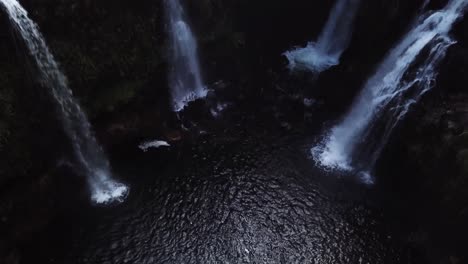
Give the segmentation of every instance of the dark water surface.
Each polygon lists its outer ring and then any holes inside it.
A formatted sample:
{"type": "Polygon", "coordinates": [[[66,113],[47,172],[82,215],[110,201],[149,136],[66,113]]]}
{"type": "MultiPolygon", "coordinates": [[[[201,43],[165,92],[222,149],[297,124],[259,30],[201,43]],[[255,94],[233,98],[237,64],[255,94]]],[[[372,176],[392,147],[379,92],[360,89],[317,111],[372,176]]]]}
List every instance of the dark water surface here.
{"type": "Polygon", "coordinates": [[[371,263],[403,263],[400,259],[401,250],[388,231],[383,217],[379,212],[377,202],[372,203],[372,190],[353,181],[340,179],[316,169],[308,154],[310,143],[300,135],[272,136],[267,133],[250,134],[246,132],[234,133],[227,132],[216,135],[208,135],[201,139],[165,150],[160,149],[136,155],[134,159],[114,166],[131,185],[131,195],[125,203],[107,208],[94,207],[84,202],[80,202],[61,209],[61,213],[45,233],[38,236],[31,247],[25,249],[28,256],[24,263],[266,263],[328,263],[332,264],[371,263]]]}

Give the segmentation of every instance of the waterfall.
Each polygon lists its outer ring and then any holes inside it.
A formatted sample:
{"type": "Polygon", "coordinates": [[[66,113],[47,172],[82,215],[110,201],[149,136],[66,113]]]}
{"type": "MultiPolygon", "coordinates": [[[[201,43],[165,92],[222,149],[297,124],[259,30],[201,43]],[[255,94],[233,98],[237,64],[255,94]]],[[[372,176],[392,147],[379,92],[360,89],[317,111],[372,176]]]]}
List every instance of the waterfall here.
{"type": "Polygon", "coordinates": [[[80,167],[87,176],[88,181],[91,191],[91,197],[94,202],[99,203],[107,203],[113,201],[120,201],[125,198],[129,188],[122,184],[112,180],[110,166],[101,148],[98,144],[94,136],[89,123],[85,114],[73,97],[71,90],[67,87],[67,79],[60,70],[43,37],[39,30],[38,26],[29,18],[26,10],[15,0],[0,0],[4,7],[14,28],[20,33],[28,49],[30,54],[36,63],[41,83],[49,89],[51,95],[56,103],[64,129],[71,141],[75,155],[80,167]]]}
{"type": "Polygon", "coordinates": [[[165,0],[166,4],[170,38],[172,51],[171,56],[171,60],[169,82],[173,103],[174,110],[177,112],[181,111],[188,103],[194,100],[207,96],[207,90],[202,81],[200,67],[197,52],[197,43],[193,33],[190,28],[185,18],[183,7],[178,0],[165,0]]]}
{"type": "Polygon", "coordinates": [[[350,111],[339,124],[332,128],[321,143],[312,149],[312,154],[315,160],[323,166],[344,171],[350,171],[360,174],[365,181],[372,182],[371,172],[394,127],[403,119],[412,105],[418,102],[422,95],[433,87],[437,74],[437,67],[445,56],[447,49],[456,42],[449,35],[453,24],[462,17],[468,4],[468,0],[450,0],[444,8],[434,13],[423,12],[397,46],[392,49],[378,68],[375,73],[367,82],[352,106],[350,111]]]}
{"type": "Polygon", "coordinates": [[[337,2],[333,8],[326,24],[321,34],[316,42],[311,42],[306,45],[306,47],[293,49],[284,53],[289,62],[289,68],[292,70],[308,70],[314,72],[319,73],[331,67],[339,64],[340,57],[348,45],[352,36],[352,31],[353,23],[361,0],[337,0],[337,2]]]}

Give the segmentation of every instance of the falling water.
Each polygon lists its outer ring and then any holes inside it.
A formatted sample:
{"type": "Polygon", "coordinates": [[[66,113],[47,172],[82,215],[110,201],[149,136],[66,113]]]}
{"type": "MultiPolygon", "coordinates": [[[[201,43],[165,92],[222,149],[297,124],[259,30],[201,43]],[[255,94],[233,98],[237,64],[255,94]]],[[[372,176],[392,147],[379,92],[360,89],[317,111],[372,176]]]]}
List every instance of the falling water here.
{"type": "Polygon", "coordinates": [[[88,177],[88,182],[91,189],[92,200],[97,203],[105,203],[123,200],[128,192],[128,187],[111,179],[110,165],[94,136],[86,116],[78,104],[74,99],[71,91],[67,85],[67,79],[60,70],[43,37],[39,30],[38,26],[29,18],[26,10],[15,0],[0,0],[9,16],[11,22],[14,27],[21,35],[31,55],[35,60],[41,79],[42,84],[49,88],[51,94],[56,102],[65,131],[70,139],[77,159],[81,168],[88,177]]]}
{"type": "Polygon", "coordinates": [[[202,81],[197,53],[197,44],[194,36],[189,26],[186,21],[184,11],[182,6],[178,0],[165,0],[167,9],[172,52],[171,60],[170,85],[173,102],[173,107],[176,112],[180,111],[190,102],[197,99],[205,97],[207,93],[206,87],[203,85],[202,81]]]}
{"type": "Polygon", "coordinates": [[[289,68],[292,70],[307,70],[318,73],[323,71],[331,67],[339,64],[339,60],[342,54],[347,47],[351,38],[354,19],[361,0],[337,0],[337,2],[333,8],[328,20],[317,42],[309,42],[305,48],[299,48],[283,53],[289,61],[289,68]]]}
{"type": "Polygon", "coordinates": [[[340,123],[331,129],[323,142],[312,149],[313,158],[320,164],[329,168],[360,173],[366,182],[372,182],[371,172],[378,158],[392,131],[399,121],[403,119],[410,107],[418,101],[424,93],[433,87],[437,74],[437,67],[445,56],[447,49],[456,42],[449,35],[452,25],[462,16],[468,4],[468,0],[450,0],[445,8],[434,13],[427,12],[417,19],[411,30],[404,37],[398,45],[389,53],[372,78],[368,80],[363,90],[354,103],[350,111],[340,123]]]}

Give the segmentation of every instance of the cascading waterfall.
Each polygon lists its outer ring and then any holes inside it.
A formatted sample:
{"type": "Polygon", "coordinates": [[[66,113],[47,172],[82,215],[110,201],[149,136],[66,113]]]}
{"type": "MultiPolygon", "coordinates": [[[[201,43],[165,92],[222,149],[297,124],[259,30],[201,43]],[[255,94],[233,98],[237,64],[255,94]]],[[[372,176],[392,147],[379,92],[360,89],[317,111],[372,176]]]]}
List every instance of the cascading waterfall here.
{"type": "Polygon", "coordinates": [[[101,148],[98,144],[94,136],[89,123],[85,114],[73,97],[71,90],[67,87],[67,79],[60,70],[43,37],[39,30],[38,26],[29,18],[26,10],[15,0],[0,0],[9,16],[10,21],[14,27],[21,35],[28,49],[30,54],[35,60],[41,79],[42,84],[48,88],[58,107],[60,118],[62,122],[66,133],[71,140],[75,155],[81,168],[87,176],[91,191],[92,200],[97,203],[106,203],[114,201],[120,201],[124,199],[128,192],[128,188],[122,184],[112,180],[110,166],[101,148]]]}
{"type": "Polygon", "coordinates": [[[193,33],[186,21],[184,11],[182,6],[178,0],[166,0],[167,13],[172,52],[171,57],[170,84],[174,110],[177,112],[181,111],[188,103],[197,99],[207,96],[207,90],[202,81],[200,67],[197,52],[197,43],[193,33]]]}
{"type": "Polygon", "coordinates": [[[367,82],[363,90],[357,98],[350,111],[340,123],[331,129],[322,143],[312,149],[312,155],[319,164],[329,168],[358,173],[367,182],[372,182],[371,172],[394,127],[403,119],[412,105],[419,101],[422,95],[433,87],[437,74],[437,67],[445,56],[447,49],[456,42],[449,35],[453,24],[462,17],[468,4],[468,0],[450,0],[444,8],[434,13],[427,12],[420,15],[410,30],[396,47],[388,54],[375,73],[367,82]]]}
{"type": "Polygon", "coordinates": [[[324,29],[316,42],[309,42],[306,47],[293,49],[284,53],[289,62],[289,68],[292,70],[308,70],[314,72],[319,73],[331,67],[339,64],[340,57],[349,44],[353,31],[353,23],[361,0],[337,0],[337,2],[333,8],[324,29]]]}

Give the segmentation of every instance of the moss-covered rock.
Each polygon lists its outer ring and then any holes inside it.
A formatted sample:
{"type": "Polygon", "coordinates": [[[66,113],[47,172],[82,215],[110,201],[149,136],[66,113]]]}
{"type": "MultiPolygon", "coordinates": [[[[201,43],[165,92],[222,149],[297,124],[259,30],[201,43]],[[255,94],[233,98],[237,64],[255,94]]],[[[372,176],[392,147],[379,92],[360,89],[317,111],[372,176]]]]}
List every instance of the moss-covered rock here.
{"type": "Polygon", "coordinates": [[[127,104],[135,97],[145,84],[143,81],[125,81],[125,82],[112,85],[106,88],[101,89],[96,92],[96,96],[92,98],[91,109],[91,113],[114,112],[119,106],[127,104]]]}

